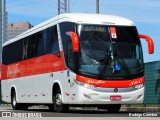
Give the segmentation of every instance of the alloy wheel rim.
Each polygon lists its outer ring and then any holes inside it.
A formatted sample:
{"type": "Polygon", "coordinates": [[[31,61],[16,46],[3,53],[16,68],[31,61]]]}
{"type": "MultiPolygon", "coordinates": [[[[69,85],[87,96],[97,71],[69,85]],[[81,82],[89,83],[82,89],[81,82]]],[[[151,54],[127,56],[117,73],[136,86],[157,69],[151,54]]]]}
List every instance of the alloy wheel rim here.
{"type": "Polygon", "coordinates": [[[62,102],[61,95],[62,94],[57,94],[55,98],[55,103],[60,106],[62,102]]]}

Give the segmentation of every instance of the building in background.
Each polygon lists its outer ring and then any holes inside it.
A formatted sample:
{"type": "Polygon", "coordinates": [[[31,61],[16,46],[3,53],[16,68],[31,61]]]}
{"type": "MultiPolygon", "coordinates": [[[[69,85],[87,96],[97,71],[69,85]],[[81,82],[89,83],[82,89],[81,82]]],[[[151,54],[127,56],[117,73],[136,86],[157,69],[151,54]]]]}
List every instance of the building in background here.
{"type": "Polygon", "coordinates": [[[2,46],[2,45],[7,39],[7,19],[6,4],[6,0],[0,0],[0,60],[1,60],[2,46]]]}
{"type": "Polygon", "coordinates": [[[0,3],[0,39],[2,42],[7,40],[7,17],[6,4],[6,0],[1,0],[0,3]]]}
{"type": "Polygon", "coordinates": [[[8,26],[8,30],[7,35],[9,41],[10,39],[14,38],[20,34],[33,27],[29,22],[25,21],[14,21],[16,22],[9,23],[8,26]]]}

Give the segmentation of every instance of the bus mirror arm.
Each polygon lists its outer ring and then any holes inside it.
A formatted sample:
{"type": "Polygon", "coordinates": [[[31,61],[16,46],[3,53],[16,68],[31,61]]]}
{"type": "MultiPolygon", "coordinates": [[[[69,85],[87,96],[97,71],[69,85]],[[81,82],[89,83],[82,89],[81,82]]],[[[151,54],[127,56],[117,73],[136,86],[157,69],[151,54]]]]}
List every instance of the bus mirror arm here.
{"type": "Polygon", "coordinates": [[[74,32],[68,31],[70,32],[66,32],[66,34],[70,36],[72,41],[73,52],[79,52],[79,39],[76,33],[74,32]]]}
{"type": "Polygon", "coordinates": [[[153,38],[151,38],[148,36],[143,34],[139,34],[139,37],[145,39],[148,43],[148,50],[149,54],[153,54],[154,52],[154,43],[152,39],[153,38]]]}

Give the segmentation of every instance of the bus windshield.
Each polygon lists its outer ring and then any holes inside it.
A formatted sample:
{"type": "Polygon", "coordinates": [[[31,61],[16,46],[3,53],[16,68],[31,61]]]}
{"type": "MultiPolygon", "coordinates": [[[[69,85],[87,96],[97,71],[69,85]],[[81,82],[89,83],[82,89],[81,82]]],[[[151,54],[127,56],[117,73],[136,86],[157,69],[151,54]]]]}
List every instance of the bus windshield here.
{"type": "Polygon", "coordinates": [[[143,59],[141,46],[136,27],[132,26],[111,26],[89,25],[78,25],[77,28],[77,33],[79,37],[80,46],[80,50],[78,54],[78,74],[89,77],[106,80],[123,79],[128,79],[140,77],[143,75],[143,59]]]}

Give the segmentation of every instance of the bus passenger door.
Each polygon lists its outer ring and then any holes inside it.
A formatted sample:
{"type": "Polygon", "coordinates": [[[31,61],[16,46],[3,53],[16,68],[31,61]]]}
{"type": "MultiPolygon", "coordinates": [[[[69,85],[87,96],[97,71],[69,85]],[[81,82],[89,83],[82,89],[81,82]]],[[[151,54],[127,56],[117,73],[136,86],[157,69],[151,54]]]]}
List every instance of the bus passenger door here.
{"type": "Polygon", "coordinates": [[[75,74],[72,72],[68,70],[67,73],[68,85],[67,83],[68,89],[69,103],[74,103],[74,101],[75,101],[77,96],[76,91],[77,91],[75,86],[75,82],[76,74],[75,74]]]}
{"type": "Polygon", "coordinates": [[[72,42],[71,40],[67,40],[67,58],[66,63],[67,65],[70,70],[67,71],[67,78],[68,82],[67,87],[68,85],[68,91],[69,101],[70,103],[74,103],[74,102],[76,98],[76,91],[75,82],[76,74],[72,72],[75,72],[76,70],[77,65],[76,65],[77,63],[75,62],[76,58],[75,52],[73,51],[72,42]]]}

